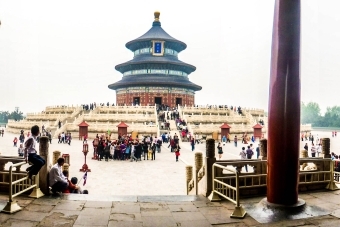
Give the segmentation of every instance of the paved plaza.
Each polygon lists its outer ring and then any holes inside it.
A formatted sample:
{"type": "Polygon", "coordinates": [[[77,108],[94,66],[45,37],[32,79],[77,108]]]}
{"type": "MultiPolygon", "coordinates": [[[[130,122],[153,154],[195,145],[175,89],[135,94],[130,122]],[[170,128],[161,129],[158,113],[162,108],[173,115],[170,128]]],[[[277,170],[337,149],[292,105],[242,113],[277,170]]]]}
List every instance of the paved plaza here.
{"type": "MultiPolygon", "coordinates": [[[[87,158],[87,164],[91,170],[88,174],[87,183],[83,188],[88,190],[90,193],[94,193],[102,195],[186,195],[185,165],[194,165],[194,152],[201,152],[205,155],[205,143],[196,145],[193,153],[190,145],[187,141],[180,144],[181,148],[180,162],[175,162],[175,154],[171,153],[168,144],[163,144],[161,153],[156,153],[156,161],[146,160],[136,162],[124,161],[102,161],[92,160],[93,152],[93,148],[90,142],[89,151],[87,158]]],[[[70,154],[70,177],[76,176],[80,180],[84,174],[78,170],[84,165],[84,156],[82,152],[82,142],[76,139],[72,140],[71,145],[65,144],[58,144],[57,139],[53,139],[49,146],[50,158],[52,159],[53,151],[57,150],[64,154],[70,154]]],[[[18,135],[5,132],[4,137],[0,137],[0,149],[1,155],[17,155],[17,148],[12,145],[13,138],[18,135]]],[[[224,153],[221,159],[240,159],[239,153],[242,147],[248,144],[242,144],[239,140],[237,148],[233,143],[227,143],[223,148],[224,153]]],[[[332,138],[330,132],[313,132],[314,135],[318,134],[321,137],[331,137],[331,151],[340,154],[340,139],[336,137],[332,138]]],[[[254,142],[254,147],[257,147],[258,142],[254,142]]],[[[301,142],[301,150],[305,143],[301,142]]],[[[218,155],[216,150],[216,157],[218,160],[218,155]]],[[[306,142],[310,145],[310,141],[306,142]]]]}
{"type": "MultiPolygon", "coordinates": [[[[185,165],[194,165],[194,152],[191,151],[189,143],[181,143],[182,150],[179,162],[175,162],[175,157],[164,143],[161,154],[156,154],[156,161],[129,162],[125,161],[97,161],[89,159],[88,164],[91,169],[84,189],[89,189],[90,195],[81,195],[71,194],[60,197],[45,196],[39,199],[32,199],[25,196],[20,196],[15,199],[24,210],[11,215],[0,213],[0,226],[73,226],[77,227],[84,226],[126,226],[131,227],[140,226],[221,226],[340,226],[340,206],[339,197],[340,191],[322,191],[300,194],[299,197],[305,200],[308,206],[316,206],[324,210],[324,215],[317,217],[313,217],[294,220],[289,220],[267,224],[261,224],[249,215],[242,219],[233,219],[229,217],[235,205],[227,201],[210,203],[204,196],[185,196],[185,165]]],[[[80,178],[84,174],[78,171],[83,164],[82,141],[73,140],[71,146],[64,144],[58,144],[57,140],[53,140],[50,146],[50,156],[55,149],[71,155],[71,164],[70,169],[71,175],[80,178]]],[[[6,132],[4,137],[0,137],[0,147],[2,155],[17,155],[17,149],[13,147],[12,141],[15,135],[6,132]]],[[[238,153],[244,144],[239,143],[237,148],[231,143],[224,146],[223,159],[239,159],[238,153]]],[[[331,149],[335,152],[340,149],[336,138],[332,138],[330,132],[315,132],[319,137],[331,137],[331,149]]],[[[263,197],[242,199],[241,204],[246,207],[255,206],[263,197]]],[[[8,196],[0,194],[0,208],[2,209],[8,200],[8,196]]],[[[201,151],[205,156],[205,143],[196,145],[195,151],[201,151]]],[[[92,145],[89,155],[92,156],[92,145]]],[[[304,145],[305,141],[301,143],[301,149],[304,145]]]]}

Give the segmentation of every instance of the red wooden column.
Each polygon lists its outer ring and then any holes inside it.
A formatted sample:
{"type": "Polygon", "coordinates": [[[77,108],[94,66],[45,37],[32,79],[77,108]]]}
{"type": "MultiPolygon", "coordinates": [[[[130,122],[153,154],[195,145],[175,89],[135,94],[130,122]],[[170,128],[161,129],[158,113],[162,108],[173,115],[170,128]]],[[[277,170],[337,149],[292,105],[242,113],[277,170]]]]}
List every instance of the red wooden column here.
{"type": "Polygon", "coordinates": [[[300,0],[275,0],[275,7],[272,44],[271,69],[269,103],[268,140],[268,164],[267,187],[267,201],[271,203],[282,205],[292,205],[298,203],[298,186],[299,164],[299,146],[300,124],[300,0]]]}

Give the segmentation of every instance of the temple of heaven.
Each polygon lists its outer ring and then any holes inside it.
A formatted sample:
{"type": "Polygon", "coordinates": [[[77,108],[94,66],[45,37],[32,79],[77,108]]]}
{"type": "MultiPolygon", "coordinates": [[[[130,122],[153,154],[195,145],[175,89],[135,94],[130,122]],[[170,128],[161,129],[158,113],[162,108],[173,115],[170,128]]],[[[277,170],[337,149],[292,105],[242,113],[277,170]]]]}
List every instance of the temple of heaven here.
{"type": "Polygon", "coordinates": [[[195,102],[194,98],[195,92],[203,88],[189,81],[188,75],[196,70],[196,67],[178,60],[178,54],[186,48],[186,44],[172,37],[163,30],[159,20],[160,12],[154,12],[155,19],[150,30],[140,37],[131,41],[126,43],[126,47],[134,53],[133,59],[122,64],[116,65],[115,69],[123,74],[123,78],[119,81],[108,86],[111,89],[116,90],[116,105],[131,105],[129,104],[147,106],[145,105],[163,104],[172,107],[176,105],[183,105],[192,106],[195,102]]]}

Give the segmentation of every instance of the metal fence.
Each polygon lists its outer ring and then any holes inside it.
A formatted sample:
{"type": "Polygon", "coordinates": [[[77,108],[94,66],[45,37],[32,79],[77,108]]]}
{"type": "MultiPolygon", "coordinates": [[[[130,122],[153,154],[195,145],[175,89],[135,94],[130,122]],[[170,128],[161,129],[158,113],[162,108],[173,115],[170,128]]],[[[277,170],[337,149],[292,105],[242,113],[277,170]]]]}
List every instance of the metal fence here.
{"type": "Polygon", "coordinates": [[[8,185],[9,189],[9,200],[6,205],[3,209],[2,212],[9,213],[13,213],[18,211],[22,209],[17,203],[17,202],[13,200],[14,198],[15,197],[23,193],[33,189],[33,190],[29,196],[29,197],[38,198],[39,198],[45,195],[40,191],[39,184],[39,174],[35,176],[32,177],[32,180],[28,178],[27,173],[25,172],[13,171],[13,168],[17,168],[21,166],[26,164],[26,162],[22,162],[11,165],[9,168],[9,171],[1,171],[0,174],[2,175],[2,179],[6,179],[8,176],[8,182],[4,181],[0,182],[0,184],[4,185],[8,185]]]}
{"type": "MultiPolygon", "coordinates": [[[[243,218],[247,212],[242,208],[239,201],[240,197],[240,189],[254,188],[259,187],[267,187],[267,173],[257,173],[242,175],[236,168],[232,169],[217,163],[213,164],[212,173],[213,174],[212,181],[212,192],[209,197],[208,197],[210,201],[221,201],[220,196],[230,201],[235,204],[235,209],[230,217],[237,218],[243,218]],[[222,173],[223,171],[223,175],[219,174],[217,173],[222,173]]],[[[299,185],[323,184],[327,184],[326,189],[333,190],[337,190],[340,188],[335,184],[340,184],[340,172],[335,171],[335,162],[330,159],[314,159],[307,158],[303,159],[300,159],[300,164],[304,162],[311,162],[315,161],[322,162],[328,165],[324,170],[319,170],[299,171],[299,185]]]]}

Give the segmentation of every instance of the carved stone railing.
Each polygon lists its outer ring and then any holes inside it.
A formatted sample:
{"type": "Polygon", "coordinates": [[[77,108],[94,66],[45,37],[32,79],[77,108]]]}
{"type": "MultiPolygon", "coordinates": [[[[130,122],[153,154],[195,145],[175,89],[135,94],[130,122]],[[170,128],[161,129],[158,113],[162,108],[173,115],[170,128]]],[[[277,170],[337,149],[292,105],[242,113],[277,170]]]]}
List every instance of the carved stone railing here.
{"type": "Polygon", "coordinates": [[[186,114],[184,115],[189,123],[191,122],[208,123],[219,123],[221,124],[226,122],[231,123],[246,123],[248,122],[248,118],[244,116],[240,116],[236,115],[234,116],[216,115],[188,115],[186,114]]]}
{"type": "MultiPolygon", "coordinates": [[[[215,161],[216,164],[227,167],[230,169],[235,169],[239,174],[239,188],[241,196],[257,196],[266,194],[267,172],[267,160],[253,160],[229,160],[215,161]],[[242,169],[246,165],[251,166],[254,171],[243,172],[242,169]]],[[[334,165],[332,159],[314,158],[301,158],[299,160],[301,169],[306,169],[305,166],[308,165],[315,166],[315,169],[305,170],[300,170],[299,175],[299,191],[306,191],[322,189],[326,188],[332,190],[338,189],[335,185],[334,180],[339,175],[335,172],[333,167],[334,165]]],[[[225,182],[229,185],[235,186],[235,176],[223,171],[222,167],[215,170],[214,177],[220,181],[225,182]]]]}
{"type": "MultiPolygon", "coordinates": [[[[19,163],[24,161],[24,158],[16,156],[0,156],[0,171],[4,171],[5,169],[5,165],[8,163],[12,163],[14,164],[19,163]]],[[[17,172],[21,171],[21,166],[19,166],[15,168],[17,172]]]]}
{"type": "Polygon", "coordinates": [[[120,121],[129,122],[155,122],[155,115],[134,114],[84,114],[82,119],[88,122],[99,121],[109,121],[122,122],[120,121]]]}
{"type": "Polygon", "coordinates": [[[154,106],[107,106],[100,106],[96,108],[96,112],[99,113],[126,113],[135,114],[139,114],[148,113],[146,114],[154,113],[154,106]]]}

